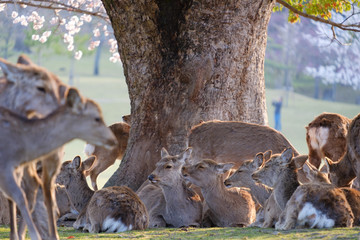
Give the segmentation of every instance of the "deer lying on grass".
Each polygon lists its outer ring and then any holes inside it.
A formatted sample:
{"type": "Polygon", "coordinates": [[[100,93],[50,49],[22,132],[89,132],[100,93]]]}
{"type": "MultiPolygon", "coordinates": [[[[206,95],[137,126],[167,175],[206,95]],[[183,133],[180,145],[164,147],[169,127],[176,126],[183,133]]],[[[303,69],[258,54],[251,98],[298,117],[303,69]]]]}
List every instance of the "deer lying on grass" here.
{"type": "Polygon", "coordinates": [[[275,225],[275,229],[286,230],[298,227],[304,227],[319,228],[339,226],[352,226],[353,219],[353,215],[350,207],[346,200],[345,196],[342,192],[331,185],[308,184],[300,185],[297,179],[296,172],[296,167],[292,157],[292,153],[291,149],[287,149],[282,153],[280,157],[270,160],[262,167],[258,171],[253,174],[254,179],[262,181],[263,183],[274,187],[273,193],[275,201],[283,211],[279,217],[275,225]]]}
{"type": "Polygon", "coordinates": [[[269,160],[271,156],[271,151],[267,151],[264,153],[258,153],[253,160],[249,160],[244,162],[230,177],[225,180],[224,184],[228,187],[241,187],[250,188],[252,196],[256,204],[257,203],[264,207],[265,202],[270,196],[272,189],[265,185],[257,182],[252,178],[252,174],[265,162],[269,160]]]}
{"type": "MultiPolygon", "coordinates": [[[[165,203],[162,207],[161,213],[157,212],[164,220],[167,226],[177,227],[184,227],[193,226],[198,227],[201,225],[202,217],[202,210],[203,206],[199,195],[194,192],[191,188],[189,188],[185,182],[181,172],[182,167],[190,157],[192,150],[193,149],[189,148],[179,155],[171,156],[164,147],[161,151],[161,160],[156,163],[156,169],[150,174],[148,178],[152,184],[158,186],[162,189],[162,193],[164,197],[165,203]]],[[[156,206],[147,206],[150,210],[157,207],[156,203],[150,203],[156,206]]]]}
{"type": "MultiPolygon", "coordinates": [[[[19,186],[19,179],[16,173],[20,172],[24,165],[52,153],[56,148],[75,138],[79,138],[93,143],[97,145],[106,146],[110,148],[116,144],[116,140],[112,133],[104,124],[100,110],[97,104],[90,100],[83,101],[76,89],[69,89],[67,96],[65,105],[61,107],[46,118],[34,120],[23,118],[3,108],[0,111],[0,152],[2,153],[0,175],[0,188],[8,198],[14,201],[18,207],[29,229],[31,239],[41,239],[30,215],[28,205],[23,192],[19,186]],[[81,122],[81,125],[75,123],[81,122]]],[[[16,233],[16,225],[11,227],[16,233]]]]}
{"type": "Polygon", "coordinates": [[[94,166],[86,172],[86,175],[90,175],[92,186],[95,191],[99,189],[98,188],[96,182],[98,175],[112,165],[113,165],[116,159],[122,159],[126,149],[129,136],[130,129],[130,125],[122,122],[118,122],[109,126],[110,130],[114,133],[118,143],[117,146],[110,151],[106,149],[99,146],[95,146],[91,144],[87,144],[84,151],[87,156],[93,155],[97,157],[96,158],[94,166]]]}
{"type": "MultiPolygon", "coordinates": [[[[354,215],[354,225],[360,226],[360,191],[356,189],[346,187],[342,187],[338,189],[340,189],[343,191],[354,215]]],[[[305,166],[304,167],[304,171],[312,183],[321,184],[331,184],[329,177],[329,166],[325,163],[321,168],[320,170],[317,169],[313,167],[305,166]]]]}
{"type": "Polygon", "coordinates": [[[188,145],[193,148],[193,153],[192,158],[194,163],[201,161],[203,159],[212,159],[217,162],[233,162],[235,163],[234,167],[237,168],[245,161],[253,158],[257,153],[272,150],[273,153],[280,153],[286,148],[293,148],[294,155],[298,155],[298,153],[285,137],[279,132],[269,127],[255,124],[240,122],[208,121],[195,126],[191,130],[189,137],[189,141],[188,145]]]}
{"type": "MultiPolygon", "coordinates": [[[[67,87],[53,74],[49,72],[45,69],[35,65],[25,55],[21,55],[18,60],[18,64],[14,65],[0,58],[0,65],[5,76],[0,81],[0,106],[4,107],[24,117],[43,117],[54,111],[60,104],[61,99],[64,99],[64,94],[67,87]]],[[[45,171],[42,177],[43,187],[45,197],[45,201],[48,211],[48,218],[51,223],[49,227],[51,238],[58,239],[54,214],[57,207],[52,205],[54,192],[53,185],[54,177],[60,164],[59,153],[48,157],[43,163],[45,171]]],[[[40,182],[37,176],[30,171],[35,167],[25,166],[24,171],[29,173],[24,175],[23,185],[29,189],[22,189],[26,192],[35,192],[32,196],[27,195],[30,206],[35,206],[36,192],[39,186],[40,182]],[[33,177],[36,179],[29,179],[26,177],[33,177]],[[34,185],[28,184],[33,183],[34,185]]],[[[20,231],[18,235],[22,238],[24,233],[20,231]]],[[[16,222],[11,222],[11,226],[15,226],[16,222]]],[[[16,233],[11,232],[14,239],[16,233]]],[[[12,208],[11,212],[16,212],[12,208]]],[[[11,219],[16,219],[13,215],[11,219]]],[[[13,208],[12,203],[9,207],[13,208]]],[[[60,148],[59,152],[62,152],[60,148]]]]}
{"type": "Polygon", "coordinates": [[[255,221],[256,213],[255,204],[250,193],[246,190],[239,188],[226,188],[223,182],[223,174],[230,170],[234,164],[230,163],[219,164],[212,160],[204,160],[192,165],[185,165],[182,170],[182,173],[185,179],[201,188],[202,194],[209,209],[204,216],[204,222],[210,221],[209,222],[216,226],[223,227],[244,227],[249,225],[255,221]]]}
{"type": "Polygon", "coordinates": [[[345,154],[346,150],[346,137],[348,132],[348,128],[351,120],[344,116],[338,114],[332,113],[323,113],[318,116],[311,122],[310,122],[306,128],[306,139],[309,150],[309,162],[313,165],[318,168],[323,158],[327,157],[331,159],[335,162],[339,161],[341,157],[345,154]]]}
{"type": "Polygon", "coordinates": [[[123,186],[117,186],[104,188],[95,192],[91,190],[87,184],[84,172],[94,164],[95,157],[90,157],[82,163],[79,155],[71,161],[67,161],[63,163],[61,170],[57,178],[57,182],[65,186],[74,205],[80,213],[80,214],[73,226],[78,229],[82,228],[92,233],[105,232],[119,232],[131,230],[142,230],[148,227],[148,214],[145,206],[134,192],[130,188],[123,186]]]}
{"type": "Polygon", "coordinates": [[[255,180],[260,182],[274,189],[271,195],[264,205],[264,222],[262,227],[266,228],[273,227],[283,209],[293,193],[299,185],[297,178],[297,168],[293,160],[286,169],[285,167],[281,168],[280,166],[290,163],[293,157],[292,149],[287,149],[280,154],[276,154],[268,161],[259,168],[252,176],[255,180]]]}

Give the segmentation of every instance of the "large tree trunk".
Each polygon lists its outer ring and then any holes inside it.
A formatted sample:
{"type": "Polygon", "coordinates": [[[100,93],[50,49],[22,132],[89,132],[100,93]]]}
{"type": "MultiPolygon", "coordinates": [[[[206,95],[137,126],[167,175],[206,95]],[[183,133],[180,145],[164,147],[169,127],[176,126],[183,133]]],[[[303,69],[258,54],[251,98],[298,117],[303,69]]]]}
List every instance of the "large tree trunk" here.
{"type": "Polygon", "coordinates": [[[191,0],[175,1],[159,0],[155,1],[147,0],[128,1],[122,0],[102,0],[111,20],[123,65],[131,103],[131,131],[127,150],[119,168],[104,186],[126,185],[135,190],[143,183],[154,168],[156,163],[160,158],[160,147],[168,149],[170,154],[178,154],[187,147],[187,136],[191,127],[201,121],[216,119],[225,120],[236,120],[261,124],[267,124],[267,115],[265,102],[264,63],[268,24],[274,2],[269,0],[203,1],[191,0]]]}

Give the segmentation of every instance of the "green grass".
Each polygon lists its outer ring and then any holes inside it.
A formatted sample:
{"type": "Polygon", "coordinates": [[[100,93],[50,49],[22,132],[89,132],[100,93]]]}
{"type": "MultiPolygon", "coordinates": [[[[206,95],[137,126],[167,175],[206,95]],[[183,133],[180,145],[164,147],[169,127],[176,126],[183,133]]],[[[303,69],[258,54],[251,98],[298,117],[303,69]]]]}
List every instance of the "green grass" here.
{"type": "MultiPolygon", "coordinates": [[[[70,227],[60,227],[58,231],[61,239],[102,239],[106,240],[113,239],[165,239],[190,239],[188,240],[197,239],[249,239],[263,240],[278,239],[320,239],[324,240],[333,239],[359,239],[360,235],[360,227],[348,228],[318,229],[299,229],[288,231],[277,231],[273,229],[249,228],[178,228],[180,229],[171,228],[149,229],[141,231],[130,231],[119,233],[108,234],[104,233],[96,234],[85,233],[77,231],[70,227]]],[[[9,235],[8,228],[1,226],[0,229],[0,239],[8,239],[9,235]]]]}

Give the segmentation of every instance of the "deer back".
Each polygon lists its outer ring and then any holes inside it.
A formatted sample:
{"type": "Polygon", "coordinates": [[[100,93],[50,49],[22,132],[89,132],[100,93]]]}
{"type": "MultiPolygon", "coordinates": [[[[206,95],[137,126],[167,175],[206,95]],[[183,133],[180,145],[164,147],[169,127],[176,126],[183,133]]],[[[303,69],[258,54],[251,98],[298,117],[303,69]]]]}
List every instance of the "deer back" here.
{"type": "Polygon", "coordinates": [[[295,156],[299,154],[286,138],[279,132],[269,127],[260,125],[242,122],[208,121],[210,122],[204,122],[192,128],[189,137],[189,146],[193,148],[193,161],[197,162],[203,159],[211,159],[217,162],[234,162],[237,169],[245,160],[252,159],[257,153],[272,150],[273,153],[281,153],[286,148],[292,148],[295,156]]]}

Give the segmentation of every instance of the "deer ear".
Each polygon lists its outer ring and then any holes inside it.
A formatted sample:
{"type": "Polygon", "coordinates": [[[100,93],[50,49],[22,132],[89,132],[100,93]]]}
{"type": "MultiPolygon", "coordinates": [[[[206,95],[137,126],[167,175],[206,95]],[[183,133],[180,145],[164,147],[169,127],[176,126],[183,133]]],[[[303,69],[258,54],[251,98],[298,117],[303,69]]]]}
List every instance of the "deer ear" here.
{"type": "Polygon", "coordinates": [[[332,161],[328,158],[326,156],[323,162],[324,162],[324,163],[322,167],[320,168],[320,172],[325,173],[323,174],[328,174],[330,173],[330,169],[329,162],[332,161]]]}
{"type": "Polygon", "coordinates": [[[264,155],[263,153],[260,153],[256,154],[256,155],[252,163],[252,167],[253,165],[255,169],[258,169],[264,162],[264,155]]]}
{"type": "Polygon", "coordinates": [[[192,152],[192,148],[190,147],[188,148],[180,155],[179,160],[184,163],[189,160],[192,152]]]}
{"type": "Polygon", "coordinates": [[[7,81],[14,83],[15,83],[18,81],[17,74],[18,76],[21,72],[22,74],[22,69],[13,64],[9,62],[4,59],[0,58],[0,66],[5,76],[7,81]]]}
{"type": "Polygon", "coordinates": [[[290,163],[293,157],[293,152],[291,148],[289,148],[285,150],[281,153],[281,164],[286,164],[290,163]]]}
{"type": "Polygon", "coordinates": [[[311,170],[308,164],[303,164],[302,168],[304,172],[308,175],[312,174],[311,173],[311,170]]]}
{"type": "Polygon", "coordinates": [[[308,158],[308,155],[300,155],[298,156],[297,156],[293,158],[296,166],[296,168],[301,168],[305,163],[308,158]]]}
{"type": "Polygon", "coordinates": [[[265,162],[269,160],[270,159],[272,154],[272,150],[267,150],[269,151],[264,152],[263,156],[264,154],[264,160],[265,162]]]}
{"type": "Polygon", "coordinates": [[[170,156],[167,150],[163,147],[161,150],[161,158],[164,158],[170,156]]]}
{"type": "Polygon", "coordinates": [[[30,60],[30,58],[24,54],[21,54],[18,58],[18,59],[17,63],[25,65],[30,65],[28,66],[33,65],[35,64],[30,60]]]}
{"type": "Polygon", "coordinates": [[[73,160],[71,164],[73,168],[77,169],[80,168],[81,164],[81,160],[80,156],[76,156],[73,160]]]}
{"type": "Polygon", "coordinates": [[[96,159],[96,156],[92,156],[83,161],[82,167],[83,169],[81,170],[86,171],[87,171],[91,169],[96,159]]]}
{"type": "Polygon", "coordinates": [[[221,174],[225,173],[231,169],[235,164],[233,163],[225,163],[221,164],[222,163],[216,165],[216,171],[221,174]]]}
{"type": "Polygon", "coordinates": [[[67,93],[66,98],[66,105],[77,111],[79,111],[81,110],[83,105],[82,104],[82,100],[79,93],[77,89],[73,88],[70,88],[67,93]]]}

